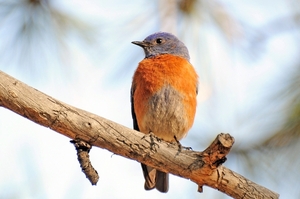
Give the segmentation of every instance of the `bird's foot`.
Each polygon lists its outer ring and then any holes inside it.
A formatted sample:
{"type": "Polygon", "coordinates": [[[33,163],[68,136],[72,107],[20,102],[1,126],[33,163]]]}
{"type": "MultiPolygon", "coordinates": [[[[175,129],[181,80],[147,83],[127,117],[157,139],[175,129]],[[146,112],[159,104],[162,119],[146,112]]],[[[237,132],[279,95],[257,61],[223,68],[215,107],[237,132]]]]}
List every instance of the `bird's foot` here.
{"type": "Polygon", "coordinates": [[[192,150],[192,147],[188,147],[182,146],[180,142],[178,140],[176,136],[174,136],[174,138],[178,146],[178,153],[177,154],[181,152],[183,150],[192,150]]]}
{"type": "Polygon", "coordinates": [[[150,131],[149,133],[144,135],[142,138],[143,139],[145,139],[148,135],[150,139],[150,149],[154,151],[156,151],[156,147],[159,147],[157,143],[155,143],[155,139],[157,142],[161,142],[161,139],[156,136],[155,135],[154,133],[150,131]]]}

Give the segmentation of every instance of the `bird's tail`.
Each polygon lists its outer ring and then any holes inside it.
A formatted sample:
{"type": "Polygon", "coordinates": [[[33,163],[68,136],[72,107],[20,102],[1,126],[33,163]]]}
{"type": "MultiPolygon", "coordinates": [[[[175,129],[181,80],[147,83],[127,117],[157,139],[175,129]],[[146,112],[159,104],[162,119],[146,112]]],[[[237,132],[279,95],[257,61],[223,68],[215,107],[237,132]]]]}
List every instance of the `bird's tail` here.
{"type": "Polygon", "coordinates": [[[151,190],[155,188],[161,192],[165,193],[168,192],[169,186],[169,174],[155,169],[144,164],[140,164],[142,165],[143,173],[145,179],[145,183],[144,186],[145,190],[151,190]]]}

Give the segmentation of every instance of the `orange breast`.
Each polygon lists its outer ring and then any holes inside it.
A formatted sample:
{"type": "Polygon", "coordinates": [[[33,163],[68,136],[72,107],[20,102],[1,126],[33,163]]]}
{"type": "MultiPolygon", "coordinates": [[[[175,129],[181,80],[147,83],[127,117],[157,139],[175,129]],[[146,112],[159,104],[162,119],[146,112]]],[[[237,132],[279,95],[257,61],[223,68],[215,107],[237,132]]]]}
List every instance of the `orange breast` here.
{"type": "Polygon", "coordinates": [[[148,58],[141,61],[133,77],[133,87],[134,89],[133,100],[137,121],[141,132],[148,133],[151,131],[158,136],[168,141],[174,140],[174,134],[179,141],[183,137],[193,124],[196,108],[196,90],[198,82],[198,77],[192,65],[185,59],[177,56],[165,54],[166,55],[160,55],[153,58],[148,58]]]}

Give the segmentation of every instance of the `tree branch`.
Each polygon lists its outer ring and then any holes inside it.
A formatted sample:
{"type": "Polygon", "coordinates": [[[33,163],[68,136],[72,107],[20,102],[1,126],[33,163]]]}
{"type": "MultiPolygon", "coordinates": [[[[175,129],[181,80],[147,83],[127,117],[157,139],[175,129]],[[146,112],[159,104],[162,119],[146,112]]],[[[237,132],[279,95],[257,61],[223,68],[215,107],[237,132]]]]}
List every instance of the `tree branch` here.
{"type": "Polygon", "coordinates": [[[146,135],[86,111],[70,106],[36,90],[0,71],[0,105],[16,113],[25,117],[34,122],[49,128],[72,139],[79,139],[85,141],[91,145],[106,149],[116,154],[141,162],[165,172],[168,172],[189,179],[198,184],[198,191],[202,192],[202,186],[206,185],[219,190],[235,198],[279,198],[278,194],[252,182],[251,181],[221,165],[226,160],[226,156],[229,152],[235,140],[228,134],[219,134],[215,140],[207,149],[202,152],[198,152],[190,150],[181,150],[178,145],[165,142],[152,135],[146,135]]]}

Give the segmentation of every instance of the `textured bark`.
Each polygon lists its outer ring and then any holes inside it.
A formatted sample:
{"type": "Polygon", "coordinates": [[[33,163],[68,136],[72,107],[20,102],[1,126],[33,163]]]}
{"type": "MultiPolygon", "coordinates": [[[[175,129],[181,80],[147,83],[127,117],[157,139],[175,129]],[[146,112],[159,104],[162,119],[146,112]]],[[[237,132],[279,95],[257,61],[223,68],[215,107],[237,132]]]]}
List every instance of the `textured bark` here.
{"type": "Polygon", "coordinates": [[[89,157],[89,153],[92,147],[92,146],[85,142],[81,140],[75,139],[76,140],[71,140],[71,143],[73,143],[77,152],[77,156],[80,166],[82,169],[82,171],[86,176],[91,183],[92,185],[96,185],[99,179],[99,176],[97,172],[92,165],[89,157]]]}
{"type": "Polygon", "coordinates": [[[91,113],[71,106],[42,93],[36,89],[32,88],[0,71],[0,105],[18,114],[23,116],[36,123],[42,125],[51,129],[72,139],[77,139],[85,141],[91,145],[103,148],[120,155],[141,162],[165,172],[168,172],[189,179],[198,184],[198,191],[202,192],[202,186],[205,185],[219,190],[235,198],[279,198],[278,194],[252,182],[251,181],[221,165],[226,160],[226,156],[229,152],[235,140],[228,134],[219,134],[211,145],[207,149],[202,152],[198,152],[181,148],[176,144],[171,144],[163,141],[152,135],[146,135],[91,113]]]}

